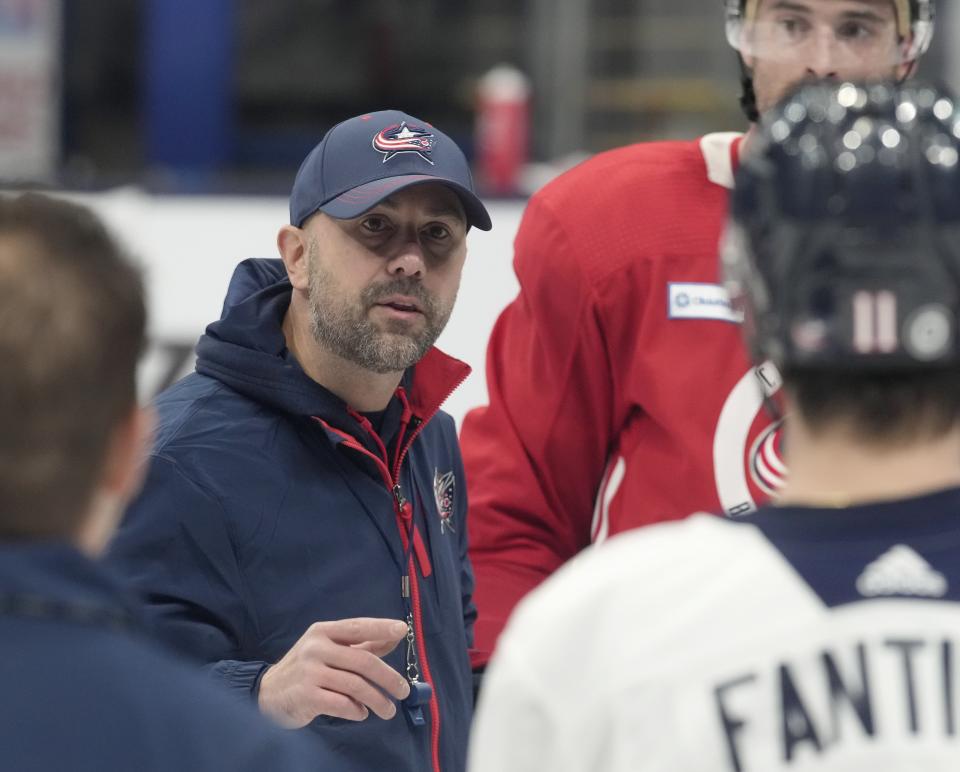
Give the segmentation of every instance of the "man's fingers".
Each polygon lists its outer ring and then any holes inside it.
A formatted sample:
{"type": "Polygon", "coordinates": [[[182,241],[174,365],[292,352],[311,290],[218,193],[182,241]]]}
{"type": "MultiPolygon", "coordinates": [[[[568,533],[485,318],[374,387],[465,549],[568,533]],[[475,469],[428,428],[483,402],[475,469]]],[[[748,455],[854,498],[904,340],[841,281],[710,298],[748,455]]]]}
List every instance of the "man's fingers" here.
{"type": "Polygon", "coordinates": [[[362,721],[368,719],[369,713],[367,707],[348,696],[335,691],[319,689],[311,711],[317,716],[322,715],[335,717],[353,721],[362,721]]]}
{"type": "Polygon", "coordinates": [[[336,646],[326,653],[324,664],[329,667],[356,674],[398,701],[404,699],[409,695],[409,684],[404,677],[374,654],[358,647],[336,646]]]}
{"type": "Polygon", "coordinates": [[[407,634],[407,626],[405,622],[396,619],[368,618],[362,617],[333,621],[316,623],[314,627],[320,630],[331,640],[339,644],[350,645],[371,641],[393,641],[398,642],[407,634]]]}
{"type": "Polygon", "coordinates": [[[404,700],[411,689],[403,676],[379,658],[394,649],[407,633],[407,624],[401,620],[378,618],[355,618],[313,624],[279,662],[267,669],[261,681],[258,702],[261,709],[287,726],[296,727],[303,726],[319,714],[355,721],[365,720],[371,711],[385,720],[397,715],[394,700],[404,700]]]}
{"type": "Polygon", "coordinates": [[[354,647],[371,653],[379,657],[385,656],[395,649],[400,642],[396,640],[390,640],[386,641],[367,641],[354,645],[354,647]]]}
{"type": "Polygon", "coordinates": [[[351,672],[328,669],[323,673],[322,680],[323,688],[343,695],[366,707],[379,717],[385,720],[393,718],[396,713],[395,703],[381,691],[363,678],[351,672]]]}

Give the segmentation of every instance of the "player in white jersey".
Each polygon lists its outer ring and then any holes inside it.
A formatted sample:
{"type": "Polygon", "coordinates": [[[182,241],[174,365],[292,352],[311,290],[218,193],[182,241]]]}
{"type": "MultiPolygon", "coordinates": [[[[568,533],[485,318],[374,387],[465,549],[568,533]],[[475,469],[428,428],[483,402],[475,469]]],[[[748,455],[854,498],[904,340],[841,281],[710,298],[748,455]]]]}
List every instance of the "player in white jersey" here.
{"type": "Polygon", "coordinates": [[[960,113],[952,100],[929,87],[811,85],[770,113],[738,172],[723,252],[723,272],[755,362],[772,361],[782,375],[785,442],[789,479],[775,503],[736,521],[703,516],[627,534],[583,553],[521,604],[494,655],[481,696],[470,752],[470,772],[765,772],[807,770],[890,772],[960,770],[960,133],[960,113]]]}

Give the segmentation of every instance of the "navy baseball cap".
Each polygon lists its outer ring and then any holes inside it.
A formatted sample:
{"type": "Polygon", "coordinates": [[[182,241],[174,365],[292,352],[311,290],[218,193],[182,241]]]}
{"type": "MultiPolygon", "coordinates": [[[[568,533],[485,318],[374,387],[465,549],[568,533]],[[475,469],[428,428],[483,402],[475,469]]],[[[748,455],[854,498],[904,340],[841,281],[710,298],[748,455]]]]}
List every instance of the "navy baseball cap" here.
{"type": "Polygon", "coordinates": [[[347,219],[358,216],[392,194],[407,187],[426,182],[439,182],[451,188],[461,199],[469,225],[488,231],[492,226],[489,214],[475,192],[469,165],[459,147],[447,136],[424,121],[399,111],[389,110],[356,116],[332,127],[305,159],[296,176],[290,199],[290,223],[299,227],[314,213],[321,211],[334,218],[347,219]]]}

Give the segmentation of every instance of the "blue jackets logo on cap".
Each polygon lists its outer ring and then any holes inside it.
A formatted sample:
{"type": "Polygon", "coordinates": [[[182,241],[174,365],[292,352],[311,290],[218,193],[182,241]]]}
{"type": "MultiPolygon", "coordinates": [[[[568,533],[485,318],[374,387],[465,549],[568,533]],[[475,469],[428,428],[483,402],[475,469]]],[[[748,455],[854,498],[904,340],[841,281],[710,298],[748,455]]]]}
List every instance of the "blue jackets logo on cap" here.
{"type": "Polygon", "coordinates": [[[386,163],[398,154],[410,152],[418,154],[422,159],[434,166],[434,163],[429,156],[435,144],[434,135],[425,129],[408,125],[405,120],[398,125],[393,125],[384,129],[375,135],[372,143],[375,150],[384,154],[383,163],[386,163]]]}

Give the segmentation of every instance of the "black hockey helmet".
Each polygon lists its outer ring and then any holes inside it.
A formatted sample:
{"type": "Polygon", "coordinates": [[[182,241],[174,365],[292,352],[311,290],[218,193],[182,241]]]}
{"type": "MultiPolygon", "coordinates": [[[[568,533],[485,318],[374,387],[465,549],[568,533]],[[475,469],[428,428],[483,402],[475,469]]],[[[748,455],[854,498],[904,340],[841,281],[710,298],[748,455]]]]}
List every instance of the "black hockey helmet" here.
{"type": "MultiPolygon", "coordinates": [[[[928,49],[933,38],[936,13],[935,0],[891,0],[897,13],[898,33],[902,41],[909,41],[909,45],[902,47],[898,52],[900,63],[915,63],[928,49]]],[[[725,11],[725,28],[727,41],[738,53],[741,69],[743,93],[741,97],[741,105],[749,120],[756,122],[758,115],[751,73],[744,64],[743,55],[750,52],[745,49],[744,25],[754,19],[760,0],[723,0],[725,11]]]]}
{"type": "Polygon", "coordinates": [[[765,116],[738,169],[721,256],[723,278],[734,307],[744,313],[745,337],[756,361],[772,360],[780,368],[827,368],[837,370],[896,369],[960,364],[960,113],[953,98],[929,86],[815,84],[804,87],[765,116]]]}

